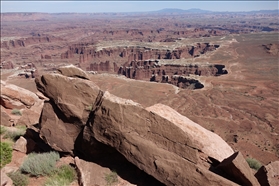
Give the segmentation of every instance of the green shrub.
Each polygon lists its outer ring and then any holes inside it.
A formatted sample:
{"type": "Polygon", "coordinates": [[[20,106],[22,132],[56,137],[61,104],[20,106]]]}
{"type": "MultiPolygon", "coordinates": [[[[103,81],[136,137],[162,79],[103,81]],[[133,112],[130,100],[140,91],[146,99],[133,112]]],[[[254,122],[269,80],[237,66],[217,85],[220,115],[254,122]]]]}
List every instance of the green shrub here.
{"type": "Polygon", "coordinates": [[[12,148],[10,144],[5,142],[0,142],[0,168],[2,168],[7,164],[11,162],[12,158],[12,148]]]}
{"type": "Polygon", "coordinates": [[[13,130],[6,130],[5,133],[4,137],[2,138],[6,139],[10,139],[14,141],[17,141],[15,140],[19,139],[19,137],[24,135],[26,131],[26,127],[21,126],[19,127],[18,127],[13,130]]]}
{"type": "Polygon", "coordinates": [[[250,167],[251,168],[256,170],[260,170],[258,169],[262,166],[260,162],[259,162],[255,159],[251,158],[247,158],[246,160],[250,167]]]}
{"type": "Polygon", "coordinates": [[[23,163],[20,168],[21,172],[26,173],[28,173],[32,176],[38,176],[43,175],[41,176],[50,175],[55,169],[56,160],[57,162],[59,159],[60,158],[58,153],[53,151],[54,152],[42,153],[41,154],[33,153],[29,154],[27,158],[23,163]]]}
{"type": "Polygon", "coordinates": [[[105,175],[105,179],[107,183],[107,185],[111,185],[113,183],[118,182],[118,176],[116,172],[114,171],[110,172],[110,173],[105,175]]]}
{"type": "Polygon", "coordinates": [[[16,115],[20,115],[21,116],[22,115],[21,111],[17,109],[13,109],[11,112],[11,114],[16,115]]]}
{"type": "Polygon", "coordinates": [[[14,186],[27,186],[29,181],[28,178],[28,176],[23,174],[19,171],[15,171],[17,172],[8,173],[8,176],[12,179],[13,183],[14,186]]]}
{"type": "Polygon", "coordinates": [[[0,135],[4,134],[6,132],[6,128],[4,126],[0,126],[0,135]]]}
{"type": "Polygon", "coordinates": [[[90,106],[88,106],[86,107],[86,111],[91,111],[93,107],[92,106],[91,104],[90,106]]]}
{"type": "Polygon", "coordinates": [[[75,169],[69,165],[64,165],[56,169],[46,181],[47,182],[43,185],[46,186],[66,186],[68,185],[76,179],[77,177],[75,169]]]}

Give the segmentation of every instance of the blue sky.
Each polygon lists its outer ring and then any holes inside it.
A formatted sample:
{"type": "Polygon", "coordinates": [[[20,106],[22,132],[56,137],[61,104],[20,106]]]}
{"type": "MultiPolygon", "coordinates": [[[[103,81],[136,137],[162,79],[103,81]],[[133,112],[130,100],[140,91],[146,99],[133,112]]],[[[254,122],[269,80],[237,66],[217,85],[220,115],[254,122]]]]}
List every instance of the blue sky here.
{"type": "Polygon", "coordinates": [[[86,13],[103,12],[135,12],[154,11],[166,8],[178,8],[183,9],[198,8],[206,10],[217,11],[240,11],[263,10],[271,10],[278,9],[278,1],[13,1],[1,0],[1,13],[6,12],[45,12],[49,13],[70,12],[86,13]]]}

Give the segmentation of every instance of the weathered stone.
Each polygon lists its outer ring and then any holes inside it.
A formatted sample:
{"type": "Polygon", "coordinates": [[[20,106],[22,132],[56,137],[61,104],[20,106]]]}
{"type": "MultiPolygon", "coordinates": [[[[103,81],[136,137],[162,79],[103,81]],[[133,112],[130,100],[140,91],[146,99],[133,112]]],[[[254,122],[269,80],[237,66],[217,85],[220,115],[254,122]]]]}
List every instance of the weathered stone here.
{"type": "Polygon", "coordinates": [[[187,118],[188,117],[183,116],[177,112],[173,109],[165,105],[161,104],[157,104],[147,108],[145,108],[149,111],[157,114],[166,119],[170,121],[188,135],[193,143],[194,145],[195,143],[196,148],[203,152],[209,156],[221,162],[222,161],[226,158],[233,154],[234,152],[232,149],[221,137],[214,133],[202,127],[196,123],[187,118]]]}
{"type": "Polygon", "coordinates": [[[46,96],[49,98],[52,103],[56,105],[61,112],[66,118],[71,120],[71,122],[76,123],[80,123],[77,125],[84,125],[87,121],[88,116],[93,104],[101,91],[99,89],[93,82],[86,80],[75,78],[66,77],[62,75],[58,74],[46,74],[40,78],[36,78],[35,82],[36,82],[38,90],[42,92],[46,96]]]}
{"type": "Polygon", "coordinates": [[[93,103],[98,102],[99,97],[103,94],[96,85],[90,81],[77,78],[72,78],[63,76],[59,74],[45,74],[40,79],[36,79],[37,88],[45,95],[51,99],[47,103],[46,101],[41,115],[40,130],[40,136],[51,146],[55,149],[59,151],[73,153],[75,140],[80,132],[87,122],[90,111],[95,108],[94,107],[93,103]]]}
{"type": "Polygon", "coordinates": [[[172,109],[163,105],[156,105],[147,109],[143,108],[140,104],[114,96],[107,92],[103,93],[97,86],[90,81],[78,78],[66,77],[60,74],[47,74],[36,80],[38,90],[50,99],[44,106],[41,116],[39,125],[40,131],[40,137],[53,148],[59,151],[71,153],[73,155],[75,150],[79,150],[83,155],[90,154],[98,154],[93,150],[102,148],[105,144],[120,152],[126,159],[137,167],[166,185],[203,185],[205,182],[208,185],[236,185],[236,184],[214,173],[209,170],[210,165],[208,157],[221,161],[230,155],[233,151],[221,138],[214,134],[199,127],[194,123],[180,115],[172,109]],[[200,133],[203,137],[197,137],[200,133]],[[164,111],[157,111],[160,110],[167,109],[164,111]],[[83,142],[86,144],[80,146],[83,142]],[[223,150],[214,150],[219,148],[223,150]]]}
{"type": "Polygon", "coordinates": [[[67,152],[73,154],[74,146],[75,141],[78,135],[81,131],[81,129],[82,123],[75,123],[75,120],[70,120],[63,115],[65,114],[61,112],[55,105],[50,102],[45,102],[41,117],[41,122],[39,126],[40,128],[40,137],[49,145],[54,149],[58,151],[65,152],[67,152]]]}
{"type": "Polygon", "coordinates": [[[1,105],[1,123],[0,124],[4,126],[10,126],[11,125],[10,120],[11,119],[9,115],[4,111],[4,107],[3,109],[1,105]]]}
{"type": "Polygon", "coordinates": [[[77,67],[73,65],[69,65],[69,66],[60,67],[58,70],[58,72],[65,76],[70,77],[76,77],[89,80],[89,77],[88,76],[84,71],[77,67]]]}
{"type": "Polygon", "coordinates": [[[1,169],[1,179],[0,180],[1,186],[13,186],[13,180],[12,182],[11,178],[9,178],[5,172],[1,169]]]}
{"type": "Polygon", "coordinates": [[[258,180],[261,185],[262,186],[278,186],[279,184],[279,161],[274,161],[276,162],[272,162],[265,166],[263,166],[259,169],[255,175],[255,176],[258,180]]]}
{"type": "Polygon", "coordinates": [[[30,109],[24,109],[22,113],[22,115],[17,122],[17,125],[21,125],[30,126],[36,124],[40,123],[39,122],[40,117],[44,103],[44,101],[39,99],[30,109]]]}
{"type": "Polygon", "coordinates": [[[148,111],[133,101],[122,99],[105,92],[99,109],[95,112],[90,124],[95,138],[99,141],[113,147],[126,157],[126,159],[134,164],[139,168],[157,179],[167,185],[201,185],[205,183],[208,185],[235,185],[235,184],[211,172],[200,163],[198,150],[198,146],[192,141],[191,136],[170,121],[153,112],[148,111]]]}
{"type": "Polygon", "coordinates": [[[30,91],[12,84],[8,84],[2,81],[1,82],[1,97],[4,96],[14,101],[17,101],[23,104],[27,107],[30,107],[34,105],[38,100],[39,99],[36,95],[36,94],[30,91]]]}
{"type": "Polygon", "coordinates": [[[13,149],[23,153],[27,153],[26,154],[31,152],[35,150],[36,144],[37,143],[33,140],[29,138],[27,138],[27,139],[21,136],[15,143],[13,146],[13,149]]]}
{"type": "Polygon", "coordinates": [[[18,100],[14,100],[4,95],[1,95],[0,100],[1,98],[1,105],[7,109],[20,109],[25,108],[25,105],[19,101],[18,100]]]}
{"type": "Polygon", "coordinates": [[[226,173],[229,177],[232,180],[237,183],[241,185],[254,186],[260,185],[256,178],[253,174],[248,164],[245,159],[241,153],[242,152],[236,152],[231,156],[222,161],[217,167],[217,169],[219,169],[226,173]]]}
{"type": "Polygon", "coordinates": [[[79,177],[79,181],[80,185],[84,186],[101,185],[107,185],[107,183],[105,179],[105,175],[110,173],[111,172],[109,168],[101,167],[101,166],[91,162],[88,162],[77,157],[75,157],[75,163],[77,167],[79,177]]]}
{"type": "Polygon", "coordinates": [[[48,101],[50,99],[48,98],[41,93],[41,92],[38,91],[35,93],[39,98],[40,99],[48,101]]]}
{"type": "MultiPolygon", "coordinates": [[[[37,95],[30,91],[17,86],[12,84],[9,84],[3,81],[1,81],[1,105],[7,109],[20,109],[21,113],[21,115],[14,115],[9,112],[7,113],[10,113],[10,118],[14,120],[12,124],[20,124],[28,126],[38,123],[44,102],[44,101],[40,99],[37,95]]],[[[8,126],[9,124],[8,123],[6,122],[8,126]]],[[[1,113],[3,112],[2,110],[1,113]]]]}
{"type": "Polygon", "coordinates": [[[13,149],[21,152],[26,153],[27,151],[27,140],[23,137],[21,136],[15,143],[13,146],[13,149]]]}

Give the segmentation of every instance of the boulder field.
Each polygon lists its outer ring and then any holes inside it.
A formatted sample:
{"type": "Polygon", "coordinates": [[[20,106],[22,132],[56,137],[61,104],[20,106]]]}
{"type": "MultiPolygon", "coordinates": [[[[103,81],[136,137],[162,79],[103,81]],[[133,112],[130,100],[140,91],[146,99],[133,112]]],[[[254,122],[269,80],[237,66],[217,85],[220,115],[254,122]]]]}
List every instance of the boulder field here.
{"type": "MultiPolygon", "coordinates": [[[[76,152],[80,152],[88,156],[94,156],[96,148],[100,144],[111,147],[116,150],[121,154],[130,162],[165,185],[179,185],[183,186],[190,185],[233,185],[244,184],[251,180],[252,185],[259,185],[243,156],[241,155],[236,156],[231,147],[218,135],[202,127],[174,110],[166,105],[158,104],[145,108],[134,101],[120,98],[102,90],[87,78],[86,74],[80,69],[74,66],[67,66],[53,74],[45,74],[35,80],[38,90],[44,94],[49,100],[45,101],[39,124],[39,133],[41,138],[54,149],[58,151],[76,156],[76,152]],[[244,164],[233,169],[233,176],[227,173],[225,164],[233,164],[237,156],[237,162],[244,164]],[[236,179],[241,172],[246,172],[241,179],[236,179]]],[[[110,154],[103,153],[103,157],[110,154]]]]}
{"type": "Polygon", "coordinates": [[[30,91],[12,84],[6,83],[7,82],[1,80],[1,94],[0,99],[1,103],[1,125],[8,126],[17,125],[21,125],[30,126],[39,122],[39,118],[44,104],[44,98],[39,96],[34,93],[30,91]]]}

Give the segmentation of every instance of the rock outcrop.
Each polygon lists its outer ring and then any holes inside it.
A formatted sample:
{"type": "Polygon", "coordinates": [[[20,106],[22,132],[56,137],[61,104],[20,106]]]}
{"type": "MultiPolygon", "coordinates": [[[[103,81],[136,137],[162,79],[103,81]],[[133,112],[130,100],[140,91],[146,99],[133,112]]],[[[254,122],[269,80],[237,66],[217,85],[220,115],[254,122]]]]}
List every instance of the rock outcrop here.
{"type": "Polygon", "coordinates": [[[236,152],[231,156],[223,160],[217,167],[219,169],[220,169],[228,175],[230,179],[241,185],[250,186],[258,186],[260,185],[257,180],[255,176],[253,174],[248,164],[245,159],[241,153],[242,152],[236,152]]]}
{"type": "Polygon", "coordinates": [[[93,105],[99,97],[100,91],[98,87],[93,83],[89,81],[78,78],[73,78],[64,76],[60,74],[47,74],[36,80],[37,88],[47,97],[51,100],[46,101],[42,112],[40,126],[41,129],[40,134],[46,142],[56,150],[71,153],[73,153],[75,140],[87,122],[89,114],[91,110],[93,105]]]}
{"type": "MultiPolygon", "coordinates": [[[[207,43],[198,43],[192,46],[185,46],[176,48],[172,50],[154,48],[142,47],[135,46],[107,48],[98,49],[94,46],[83,44],[70,46],[68,51],[60,55],[62,59],[68,59],[72,58],[76,55],[79,55],[79,62],[81,65],[86,63],[88,68],[88,64],[93,63],[100,64],[100,62],[107,62],[105,61],[115,62],[119,65],[122,65],[124,63],[130,63],[133,61],[143,61],[153,59],[177,59],[197,57],[210,51],[213,51],[220,47],[218,45],[214,45],[207,43]]],[[[90,70],[97,71],[97,66],[92,65],[90,70]]]]}
{"type": "Polygon", "coordinates": [[[106,174],[108,174],[111,172],[110,169],[106,168],[104,168],[94,163],[88,162],[81,159],[77,157],[75,157],[75,163],[77,167],[79,178],[79,184],[83,186],[89,186],[93,184],[93,183],[96,185],[107,185],[107,183],[104,178],[106,174]],[[92,175],[93,173],[94,177],[90,175],[92,175]]]}
{"type": "MultiPolygon", "coordinates": [[[[58,74],[46,74],[41,77],[36,79],[37,89],[50,99],[45,104],[41,116],[39,127],[41,138],[56,150],[63,152],[69,153],[73,155],[77,149],[83,142],[83,138],[92,139],[92,147],[100,142],[115,149],[129,161],[148,174],[154,177],[161,182],[167,185],[203,185],[205,182],[208,185],[236,185],[235,183],[210,171],[211,163],[211,159],[219,162],[233,154],[233,150],[220,137],[213,133],[204,129],[197,124],[168,107],[163,105],[155,105],[148,108],[144,108],[139,104],[132,101],[120,98],[113,95],[108,92],[103,92],[94,84],[90,81],[85,79],[68,77],[58,74]],[[198,137],[199,133],[202,137],[198,137]]],[[[89,153],[91,149],[84,149],[83,153],[89,153]]]]}
{"type": "Polygon", "coordinates": [[[194,89],[205,87],[197,80],[192,78],[186,77],[190,75],[205,76],[217,76],[227,74],[227,72],[224,65],[210,64],[194,64],[185,62],[185,59],[194,58],[219,48],[219,45],[214,45],[207,43],[198,43],[192,46],[181,46],[177,48],[169,50],[164,48],[152,48],[146,47],[126,46],[99,48],[97,47],[92,44],[76,44],[69,47],[69,50],[61,55],[61,59],[70,58],[79,58],[79,63],[80,67],[89,71],[115,73],[120,74],[132,79],[150,81],[154,81],[162,83],[169,83],[182,88],[187,88],[189,87],[194,89]]]}
{"type": "Polygon", "coordinates": [[[1,125],[5,126],[9,126],[12,124],[10,123],[11,119],[10,116],[5,112],[3,107],[2,106],[1,104],[1,125]]]}
{"type": "MultiPolygon", "coordinates": [[[[162,117],[155,113],[147,110],[143,108],[135,102],[119,98],[105,91],[101,105],[94,113],[94,117],[90,122],[91,129],[96,139],[102,143],[106,144],[115,148],[131,162],[166,185],[200,185],[206,182],[210,185],[234,185],[233,183],[221,177],[215,175],[206,168],[201,162],[199,152],[200,150],[197,144],[186,131],[177,126],[166,118],[162,117]]],[[[227,145],[227,149],[222,149],[226,152],[218,159],[224,159],[228,155],[234,151],[227,145]]]]}
{"type": "Polygon", "coordinates": [[[7,175],[3,170],[2,168],[1,170],[0,177],[1,175],[0,181],[0,185],[3,186],[12,186],[13,184],[13,182],[10,177],[7,176],[7,175]]]}
{"type": "MultiPolygon", "coordinates": [[[[30,91],[12,84],[9,84],[3,81],[1,81],[1,108],[2,106],[6,109],[1,109],[1,113],[4,112],[1,115],[5,116],[7,114],[10,118],[14,120],[16,122],[13,124],[19,124],[29,126],[35,124],[39,122],[39,118],[43,107],[44,102],[34,93],[30,91]],[[18,110],[18,113],[14,113],[15,114],[17,114],[17,116],[13,115],[13,109],[14,110],[18,110]]],[[[5,124],[2,125],[7,125],[7,123],[5,124]]]]}
{"type": "Polygon", "coordinates": [[[14,150],[27,154],[31,152],[35,149],[36,143],[36,142],[29,138],[27,138],[27,139],[21,136],[20,137],[15,143],[13,146],[13,150],[14,150]]]}
{"type": "Polygon", "coordinates": [[[29,45],[43,43],[48,43],[54,41],[62,41],[62,39],[58,37],[50,36],[35,36],[31,37],[17,39],[14,39],[6,41],[1,42],[1,48],[8,49],[23,47],[27,47],[29,45]]]}
{"type": "Polygon", "coordinates": [[[81,69],[74,66],[74,65],[70,65],[68,66],[60,67],[58,70],[59,73],[65,76],[70,77],[77,77],[82,79],[86,79],[89,80],[89,78],[87,74],[82,70],[81,69]]]}
{"type": "Polygon", "coordinates": [[[265,166],[263,166],[259,169],[255,175],[261,185],[262,186],[275,186],[279,185],[279,161],[274,161],[276,162],[272,162],[265,166]]]}

